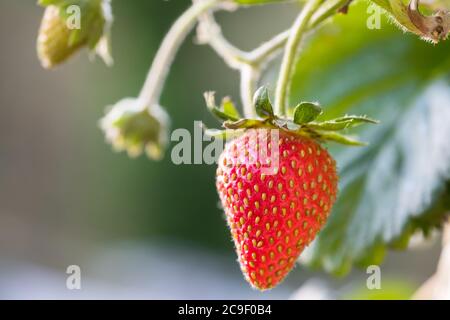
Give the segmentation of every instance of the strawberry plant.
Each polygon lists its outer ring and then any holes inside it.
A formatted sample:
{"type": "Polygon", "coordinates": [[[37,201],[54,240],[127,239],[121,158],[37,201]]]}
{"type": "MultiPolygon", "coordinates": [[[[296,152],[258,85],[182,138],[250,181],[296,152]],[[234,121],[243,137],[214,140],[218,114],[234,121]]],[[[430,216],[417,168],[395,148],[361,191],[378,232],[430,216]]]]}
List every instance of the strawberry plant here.
{"type": "MultiPolygon", "coordinates": [[[[139,96],[123,99],[110,107],[100,124],[108,142],[117,150],[136,156],[144,152],[152,159],[161,159],[168,147],[170,119],[160,102],[165,80],[180,46],[195,27],[197,43],[211,47],[229,67],[240,73],[240,97],[242,113],[228,96],[217,106],[213,92],[204,93],[208,110],[222,121],[222,130],[205,129],[205,134],[228,141],[217,162],[216,186],[244,276],[252,286],[261,290],[273,288],[283,280],[297,262],[344,276],[354,265],[363,266],[381,263],[388,248],[406,249],[411,235],[420,232],[426,235],[445,224],[450,206],[450,146],[448,142],[450,114],[449,44],[445,41],[450,31],[450,14],[446,1],[371,0],[369,4],[361,1],[335,0],[194,0],[168,31],[155,57],[139,96]],[[217,11],[233,12],[243,7],[266,5],[276,6],[285,3],[300,12],[290,28],[250,51],[243,51],[227,40],[215,18],[217,11]],[[378,30],[368,30],[369,12],[383,12],[379,22],[383,26],[378,30]],[[349,137],[350,129],[362,138],[349,137]],[[274,62],[281,56],[281,64],[274,62]]],[[[109,42],[112,17],[110,0],[39,0],[46,9],[38,39],[38,55],[44,68],[54,68],[85,47],[112,64],[109,42]],[[70,6],[77,6],[83,18],[79,29],[71,29],[66,23],[70,6]]]]}

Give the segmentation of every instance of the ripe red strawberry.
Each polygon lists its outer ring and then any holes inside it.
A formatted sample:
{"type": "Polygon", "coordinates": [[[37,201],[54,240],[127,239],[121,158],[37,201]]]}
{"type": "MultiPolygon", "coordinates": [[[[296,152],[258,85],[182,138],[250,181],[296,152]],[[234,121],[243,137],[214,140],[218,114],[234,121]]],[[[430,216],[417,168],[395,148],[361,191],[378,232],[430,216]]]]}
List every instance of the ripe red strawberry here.
{"type": "Polygon", "coordinates": [[[243,273],[252,286],[261,290],[272,288],[281,282],[294,266],[297,259],[303,250],[315,237],[326,221],[336,198],[338,180],[335,161],[321,145],[311,138],[303,137],[280,130],[279,141],[272,141],[268,130],[263,130],[266,139],[255,139],[255,135],[250,134],[250,130],[227,144],[219,160],[216,184],[232,235],[243,273]],[[270,151],[274,147],[269,143],[275,143],[279,153],[278,166],[275,166],[274,174],[267,174],[267,163],[270,163],[270,151]],[[269,155],[260,152],[261,149],[269,150],[269,155]]]}

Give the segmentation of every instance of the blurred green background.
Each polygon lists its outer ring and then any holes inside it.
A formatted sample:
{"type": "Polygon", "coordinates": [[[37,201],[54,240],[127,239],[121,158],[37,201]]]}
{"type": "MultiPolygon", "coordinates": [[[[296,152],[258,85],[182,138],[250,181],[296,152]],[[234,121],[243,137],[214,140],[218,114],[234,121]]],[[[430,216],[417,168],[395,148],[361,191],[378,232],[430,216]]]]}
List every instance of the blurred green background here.
{"type": "MultiPolygon", "coordinates": [[[[305,282],[324,297],[335,297],[335,289],[347,291],[364,286],[366,277],[364,270],[354,270],[349,278],[337,279],[298,266],[280,287],[267,293],[259,293],[251,289],[242,278],[214,187],[214,166],[198,165],[176,166],[167,158],[160,162],[152,162],[143,157],[132,161],[124,154],[115,154],[105,142],[97,122],[103,115],[105,107],[124,97],[137,95],[160,42],[173,21],[191,2],[186,0],[153,0],[113,1],[114,16],[113,43],[114,67],[108,68],[98,59],[91,64],[84,53],[54,71],[49,72],[42,69],[36,56],[35,47],[36,36],[43,10],[32,1],[2,0],[0,4],[0,278],[0,298],[289,298],[305,282]],[[77,292],[65,290],[66,267],[73,264],[81,266],[83,290],[77,292]]],[[[182,48],[173,67],[161,103],[172,116],[172,128],[186,128],[193,132],[193,120],[201,120],[214,127],[216,123],[206,111],[202,95],[204,91],[215,90],[219,96],[228,95],[238,97],[238,75],[229,69],[209,48],[196,45],[191,36],[182,48]]],[[[218,15],[227,36],[244,49],[250,49],[268,37],[288,27],[296,14],[291,4],[239,10],[234,14],[225,13],[218,15]]],[[[383,269],[384,274],[401,282],[400,290],[405,298],[433,272],[439,249],[431,244],[426,250],[391,254],[383,269]]]]}

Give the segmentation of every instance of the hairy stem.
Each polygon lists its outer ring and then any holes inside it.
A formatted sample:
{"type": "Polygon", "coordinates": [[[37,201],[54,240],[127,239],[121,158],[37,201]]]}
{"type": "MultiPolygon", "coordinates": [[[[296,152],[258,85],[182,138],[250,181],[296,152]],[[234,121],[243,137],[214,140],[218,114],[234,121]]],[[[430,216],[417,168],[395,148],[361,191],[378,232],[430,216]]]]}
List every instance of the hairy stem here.
{"type": "Polygon", "coordinates": [[[346,6],[350,5],[351,1],[352,0],[328,0],[323,3],[316,11],[311,17],[309,24],[309,29],[311,29],[317,26],[326,19],[335,14],[339,11],[338,10],[346,6]]]}
{"type": "Polygon", "coordinates": [[[139,98],[145,107],[150,108],[155,104],[158,104],[161,93],[171,65],[180,46],[189,33],[195,25],[198,17],[202,14],[215,7],[218,6],[221,0],[205,0],[201,1],[197,1],[186,11],[179,17],[165,37],[158,51],[147,76],[147,78],[141,91],[139,98]]]}
{"type": "Polygon", "coordinates": [[[290,89],[290,83],[298,52],[299,46],[308,28],[309,21],[314,13],[321,4],[323,0],[309,0],[304,7],[292,27],[288,38],[279,76],[276,89],[275,111],[278,115],[282,116],[286,115],[287,99],[290,89]]]}
{"type": "MultiPolygon", "coordinates": [[[[271,39],[249,53],[249,59],[252,63],[257,64],[263,64],[268,62],[283,49],[290,35],[290,29],[275,36],[271,39]]],[[[350,0],[328,0],[323,3],[314,13],[311,17],[309,21],[308,27],[308,31],[311,30],[320,25],[323,21],[337,13],[338,10],[348,4],[350,0]]]]}
{"type": "Polygon", "coordinates": [[[209,12],[199,17],[199,25],[197,31],[197,37],[200,44],[208,44],[225,62],[231,68],[240,71],[240,92],[244,115],[248,118],[255,118],[256,115],[253,104],[253,96],[262,71],[264,67],[271,59],[283,46],[287,38],[286,32],[275,37],[271,40],[263,44],[258,48],[251,52],[246,52],[239,49],[234,46],[223,36],[221,28],[215,20],[213,14],[209,12]]]}
{"type": "Polygon", "coordinates": [[[250,60],[255,64],[264,64],[270,61],[285,45],[290,33],[290,30],[287,30],[275,36],[271,39],[249,53],[250,60]]]}
{"type": "MultiPolygon", "coordinates": [[[[240,88],[243,110],[246,117],[256,117],[253,105],[253,97],[260,75],[271,60],[277,56],[285,46],[291,33],[291,29],[285,31],[275,36],[252,51],[249,52],[243,51],[231,44],[223,35],[220,25],[215,21],[214,16],[211,12],[206,12],[199,16],[199,26],[197,32],[197,37],[200,44],[207,44],[221,57],[230,68],[240,71],[241,77],[241,83],[240,88]]],[[[335,14],[337,10],[347,4],[350,0],[329,0],[321,5],[310,17],[306,32],[313,29],[327,18],[335,14]]],[[[231,7],[227,9],[233,10],[236,7],[231,7]]]]}
{"type": "Polygon", "coordinates": [[[215,20],[213,14],[209,12],[204,14],[199,17],[199,25],[197,29],[197,39],[200,44],[208,44],[227,64],[231,68],[238,70],[244,65],[252,64],[248,53],[241,50],[232,45],[223,35],[221,27],[215,20]]]}
{"type": "Polygon", "coordinates": [[[258,81],[260,77],[260,71],[256,68],[248,65],[241,68],[241,83],[240,87],[242,104],[243,104],[243,109],[245,117],[250,118],[256,118],[256,112],[253,103],[253,96],[257,88],[258,81]]]}
{"type": "Polygon", "coordinates": [[[250,53],[241,50],[232,45],[223,35],[220,27],[215,20],[212,13],[206,13],[199,18],[199,26],[197,32],[197,37],[200,43],[205,44],[209,44],[214,51],[225,61],[230,68],[240,71],[240,93],[245,117],[250,118],[255,118],[256,116],[253,105],[253,97],[260,74],[259,67],[252,59],[250,53]]]}

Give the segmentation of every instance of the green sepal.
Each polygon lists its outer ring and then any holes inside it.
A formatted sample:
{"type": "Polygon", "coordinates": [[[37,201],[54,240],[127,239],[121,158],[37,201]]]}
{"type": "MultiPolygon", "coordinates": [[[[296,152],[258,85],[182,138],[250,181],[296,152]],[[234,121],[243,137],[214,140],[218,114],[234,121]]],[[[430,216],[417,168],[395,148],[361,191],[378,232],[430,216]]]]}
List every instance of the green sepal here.
{"type": "Polygon", "coordinates": [[[265,127],[265,123],[262,121],[255,119],[241,119],[237,121],[227,121],[223,123],[223,127],[227,128],[228,129],[241,129],[260,128],[265,127]]]}
{"type": "Polygon", "coordinates": [[[293,118],[294,123],[301,125],[304,124],[311,122],[317,119],[317,118],[323,111],[319,104],[314,102],[303,102],[301,103],[295,107],[294,112],[294,120],[293,118]]]}
{"type": "Polygon", "coordinates": [[[245,133],[245,129],[229,130],[209,129],[205,129],[204,132],[205,135],[212,137],[216,139],[228,140],[228,139],[237,137],[245,133]]]}
{"type": "Polygon", "coordinates": [[[295,123],[289,119],[277,118],[272,121],[272,123],[277,127],[282,128],[289,131],[296,131],[301,130],[302,126],[295,123]]]}
{"type": "Polygon", "coordinates": [[[205,92],[204,97],[208,108],[210,112],[218,118],[225,121],[236,121],[240,120],[241,116],[237,110],[234,104],[229,97],[225,97],[222,101],[220,108],[216,105],[215,96],[215,92],[205,92]]]}
{"type": "Polygon", "coordinates": [[[254,95],[253,101],[257,115],[260,117],[265,119],[274,117],[274,114],[272,104],[270,100],[268,90],[267,88],[263,86],[258,89],[254,95]]]}
{"type": "Polygon", "coordinates": [[[332,131],[337,131],[356,127],[366,123],[371,124],[376,124],[380,123],[376,120],[369,118],[365,116],[347,116],[338,118],[331,120],[320,122],[313,122],[306,124],[309,128],[317,130],[332,131]]]}
{"type": "Polygon", "coordinates": [[[295,109],[293,119],[289,118],[282,118],[274,115],[267,88],[261,86],[254,95],[254,105],[257,115],[263,119],[257,119],[241,118],[234,105],[229,98],[223,99],[222,104],[220,108],[216,106],[215,98],[213,92],[206,92],[204,95],[208,108],[215,116],[224,121],[223,126],[227,130],[213,130],[209,129],[205,131],[207,135],[218,138],[231,138],[229,131],[237,131],[238,135],[246,130],[262,128],[271,129],[279,129],[292,134],[317,140],[321,142],[331,141],[349,146],[365,146],[366,144],[353,137],[341,134],[336,132],[342,130],[355,127],[364,124],[377,124],[379,122],[366,116],[360,116],[348,115],[320,122],[315,120],[322,114],[322,109],[318,103],[310,102],[301,102],[295,109]]]}
{"type": "Polygon", "coordinates": [[[325,141],[330,141],[349,146],[366,146],[369,144],[360,141],[353,137],[345,135],[340,134],[336,132],[330,131],[317,131],[315,132],[319,135],[318,139],[325,141]]]}

